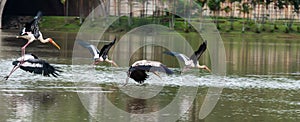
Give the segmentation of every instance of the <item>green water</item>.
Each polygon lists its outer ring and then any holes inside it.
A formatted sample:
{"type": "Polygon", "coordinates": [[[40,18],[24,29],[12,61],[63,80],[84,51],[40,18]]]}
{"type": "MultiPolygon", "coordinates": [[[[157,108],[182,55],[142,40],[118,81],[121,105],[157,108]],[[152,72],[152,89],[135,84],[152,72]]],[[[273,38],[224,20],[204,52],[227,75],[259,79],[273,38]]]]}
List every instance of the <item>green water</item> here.
{"type": "MultiPolygon", "coordinates": [[[[223,39],[226,52],[227,76],[221,80],[218,77],[204,71],[192,70],[185,74],[181,75],[177,72],[174,76],[169,76],[162,74],[162,80],[151,74],[150,79],[146,80],[145,85],[137,85],[132,79],[127,87],[120,87],[125,82],[127,67],[114,68],[107,64],[103,63],[96,67],[83,65],[72,66],[72,54],[74,42],[76,34],[50,32],[44,35],[53,37],[63,49],[58,51],[51,45],[35,42],[28,47],[27,52],[35,53],[38,56],[59,67],[64,71],[59,78],[49,78],[30,74],[20,70],[14,73],[8,81],[1,80],[0,87],[0,121],[30,121],[39,122],[43,121],[48,122],[55,121],[59,122],[110,121],[160,121],[171,120],[166,118],[175,116],[170,113],[177,113],[180,117],[177,121],[239,122],[244,121],[300,121],[300,96],[298,91],[300,87],[300,42],[291,37],[279,38],[276,40],[269,40],[256,35],[238,35],[222,34],[223,39]],[[208,89],[215,87],[223,88],[217,103],[204,119],[199,119],[199,113],[208,93],[208,89]],[[150,99],[143,99],[135,98],[125,93],[126,91],[131,89],[134,93],[134,89],[142,89],[148,93],[135,93],[136,95],[145,96],[155,94],[150,99]],[[171,114],[160,113],[144,116],[167,108],[180,92],[181,93],[180,100],[176,101],[171,110],[166,112],[171,114]],[[110,110],[111,105],[115,106],[118,112],[110,110]],[[92,71],[82,70],[86,67],[92,67],[92,71]],[[73,79],[74,74],[83,79],[73,79]],[[187,90],[180,91],[180,87],[187,90]],[[190,100],[193,96],[195,99],[190,100]]],[[[16,32],[6,31],[2,31],[0,43],[1,77],[7,75],[12,67],[11,62],[20,55],[20,47],[27,42],[13,38],[16,32]]],[[[148,58],[161,61],[178,72],[178,61],[161,53],[166,50],[158,46],[148,46],[140,49],[134,53],[136,59],[148,58]]],[[[187,39],[194,49],[201,43],[200,39],[196,36],[188,36],[182,35],[187,39]]],[[[200,60],[200,63],[210,66],[210,58],[207,51],[200,60]]],[[[123,51],[119,49],[114,49],[113,54],[116,59],[121,59],[123,51]]],[[[105,41],[111,39],[115,34],[108,34],[104,36],[105,41]]],[[[85,56],[90,59],[90,54],[85,56]]],[[[102,43],[98,45],[100,47],[105,43],[102,43]]],[[[120,60],[116,62],[121,64],[120,60]]]]}

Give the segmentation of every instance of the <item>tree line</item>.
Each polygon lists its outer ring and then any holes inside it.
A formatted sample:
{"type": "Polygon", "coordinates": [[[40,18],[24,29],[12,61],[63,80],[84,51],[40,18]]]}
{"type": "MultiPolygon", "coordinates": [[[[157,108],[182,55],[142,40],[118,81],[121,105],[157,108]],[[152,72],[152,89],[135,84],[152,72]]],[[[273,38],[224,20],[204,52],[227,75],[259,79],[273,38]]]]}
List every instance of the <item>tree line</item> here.
{"type": "MultiPolygon", "coordinates": [[[[208,16],[214,19],[214,23],[215,22],[218,29],[223,29],[219,24],[225,21],[230,24],[228,30],[236,30],[235,25],[237,21],[242,24],[241,30],[242,32],[255,28],[255,32],[265,31],[267,27],[265,26],[269,26],[270,31],[274,31],[280,28],[284,28],[286,33],[295,30],[293,27],[295,24],[297,27],[296,31],[300,32],[299,22],[300,18],[299,8],[300,0],[126,0],[128,1],[120,0],[86,0],[92,3],[91,6],[98,6],[95,3],[102,6],[104,10],[107,15],[124,16],[124,11],[126,11],[127,20],[128,26],[134,25],[133,18],[138,9],[139,14],[139,18],[147,18],[152,17],[153,22],[158,19],[164,16],[168,16],[169,18],[168,22],[170,28],[174,28],[179,16],[175,15],[181,12],[182,13],[188,13],[195,10],[200,11],[199,17],[208,16]],[[198,6],[194,6],[193,1],[198,6]],[[148,14],[151,9],[152,13],[148,14]],[[256,26],[250,26],[254,24],[256,26]]],[[[189,27],[190,15],[185,17],[184,22],[188,29],[189,27]]],[[[62,4],[69,0],[61,0],[62,4]]],[[[155,21],[158,22],[165,20],[155,21]]]]}

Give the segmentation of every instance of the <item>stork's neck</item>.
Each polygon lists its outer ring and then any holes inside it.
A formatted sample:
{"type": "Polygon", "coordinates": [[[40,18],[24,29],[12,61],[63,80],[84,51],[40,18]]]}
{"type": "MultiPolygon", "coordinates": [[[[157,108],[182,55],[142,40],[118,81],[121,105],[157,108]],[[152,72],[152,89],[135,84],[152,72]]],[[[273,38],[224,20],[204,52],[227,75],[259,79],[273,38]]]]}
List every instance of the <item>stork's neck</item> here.
{"type": "Polygon", "coordinates": [[[45,43],[49,42],[50,38],[45,38],[47,39],[40,38],[40,40],[39,38],[40,42],[45,43]]]}
{"type": "Polygon", "coordinates": [[[39,33],[40,37],[39,35],[38,40],[40,40],[40,42],[45,43],[49,42],[50,38],[48,38],[44,39],[42,34],[39,30],[39,33]]]}

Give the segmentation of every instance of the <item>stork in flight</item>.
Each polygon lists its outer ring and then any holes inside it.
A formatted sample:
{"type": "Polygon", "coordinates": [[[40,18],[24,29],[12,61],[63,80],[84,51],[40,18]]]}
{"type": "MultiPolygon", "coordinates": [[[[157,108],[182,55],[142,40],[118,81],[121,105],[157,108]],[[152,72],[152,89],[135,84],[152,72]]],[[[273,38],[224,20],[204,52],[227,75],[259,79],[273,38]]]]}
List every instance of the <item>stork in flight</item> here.
{"type": "Polygon", "coordinates": [[[48,38],[44,39],[42,34],[39,30],[39,28],[38,24],[41,17],[42,13],[39,11],[32,21],[28,23],[25,24],[25,25],[22,29],[20,33],[20,36],[16,36],[16,38],[22,38],[28,40],[28,42],[21,48],[22,52],[22,56],[26,55],[25,54],[25,48],[31,43],[36,40],[38,40],[43,43],[47,43],[49,42],[55,46],[59,49],[60,49],[60,47],[55,41],[54,42],[52,38],[48,38]]]}
{"type": "Polygon", "coordinates": [[[159,72],[163,72],[169,75],[174,73],[173,71],[168,68],[163,64],[161,62],[155,61],[141,60],[133,63],[128,70],[127,74],[126,83],[125,82],[124,87],[128,82],[129,78],[131,78],[135,80],[137,82],[141,84],[150,76],[145,72],[151,72],[160,77],[158,73],[159,72]]]}
{"type": "Polygon", "coordinates": [[[117,67],[119,66],[114,62],[115,61],[109,59],[108,57],[108,53],[111,47],[115,44],[116,40],[116,38],[114,38],[114,40],[108,44],[104,45],[101,49],[100,51],[93,45],[81,40],[77,40],[78,44],[85,48],[87,48],[93,56],[94,58],[94,63],[92,64],[96,64],[95,65],[101,62],[105,61],[117,67]]]}
{"type": "Polygon", "coordinates": [[[195,51],[193,55],[190,58],[183,54],[176,52],[168,51],[164,52],[165,54],[177,57],[180,61],[184,62],[185,66],[183,70],[181,71],[184,72],[189,69],[191,68],[195,68],[204,69],[210,72],[212,71],[205,65],[200,65],[198,60],[205,51],[207,47],[207,41],[204,41],[200,46],[197,51],[195,51]]]}
{"type": "Polygon", "coordinates": [[[19,68],[23,69],[22,70],[36,74],[40,74],[44,76],[48,76],[49,77],[51,75],[55,77],[59,76],[58,72],[62,72],[63,71],[56,69],[58,68],[51,65],[47,62],[44,60],[39,59],[38,57],[33,54],[25,54],[25,55],[12,62],[12,63],[14,66],[9,75],[5,76],[4,78],[7,80],[12,74],[15,71],[19,68]],[[22,62],[24,63],[21,63],[22,62]]]}

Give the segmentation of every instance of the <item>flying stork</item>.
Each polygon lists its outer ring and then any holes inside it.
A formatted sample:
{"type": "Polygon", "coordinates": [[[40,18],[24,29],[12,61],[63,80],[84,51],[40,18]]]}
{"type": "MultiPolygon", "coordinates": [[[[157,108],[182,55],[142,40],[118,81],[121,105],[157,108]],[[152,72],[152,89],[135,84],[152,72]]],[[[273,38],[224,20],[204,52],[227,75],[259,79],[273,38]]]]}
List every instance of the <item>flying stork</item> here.
{"type": "Polygon", "coordinates": [[[25,54],[25,55],[12,62],[12,65],[14,65],[13,69],[11,71],[8,75],[4,77],[6,80],[11,76],[13,72],[20,68],[25,71],[36,74],[40,74],[44,76],[48,76],[49,77],[51,75],[55,77],[59,76],[58,72],[63,72],[60,70],[58,70],[58,67],[54,67],[44,60],[40,59],[36,56],[33,54],[25,54]],[[24,63],[21,63],[22,62],[24,63]]]}
{"type": "Polygon", "coordinates": [[[180,61],[184,62],[185,66],[182,72],[184,72],[189,69],[191,68],[195,68],[204,69],[210,72],[212,71],[205,65],[200,65],[198,60],[205,51],[207,47],[207,41],[205,40],[200,46],[197,51],[195,51],[193,55],[190,58],[183,54],[177,52],[167,51],[164,52],[165,54],[177,57],[180,61]]]}
{"type": "Polygon", "coordinates": [[[128,82],[129,78],[131,78],[135,80],[137,82],[141,84],[150,76],[145,72],[151,72],[160,77],[158,73],[156,72],[163,72],[169,75],[173,74],[174,72],[168,68],[163,64],[161,62],[155,61],[141,60],[133,63],[128,70],[127,74],[126,83],[125,82],[124,87],[128,82]]]}
{"type": "Polygon", "coordinates": [[[28,42],[21,48],[22,52],[22,56],[26,55],[25,54],[25,48],[31,43],[35,40],[38,40],[43,43],[47,43],[49,42],[55,46],[59,49],[60,49],[60,47],[55,41],[54,42],[52,38],[48,38],[44,39],[42,34],[39,30],[39,28],[38,24],[41,17],[42,13],[39,11],[32,21],[28,23],[26,23],[24,27],[22,29],[20,33],[20,36],[16,36],[16,38],[22,38],[28,40],[28,42]]]}
{"type": "Polygon", "coordinates": [[[94,57],[92,58],[94,58],[94,62],[93,64],[95,65],[101,62],[105,61],[117,67],[119,66],[114,62],[115,61],[109,59],[108,57],[108,53],[111,47],[115,44],[116,40],[116,38],[114,38],[114,40],[108,44],[104,45],[101,49],[100,51],[93,45],[81,40],[77,40],[78,44],[85,48],[87,48],[94,57]]]}

